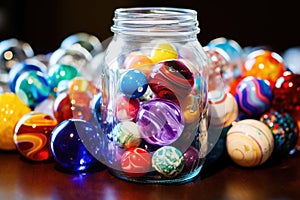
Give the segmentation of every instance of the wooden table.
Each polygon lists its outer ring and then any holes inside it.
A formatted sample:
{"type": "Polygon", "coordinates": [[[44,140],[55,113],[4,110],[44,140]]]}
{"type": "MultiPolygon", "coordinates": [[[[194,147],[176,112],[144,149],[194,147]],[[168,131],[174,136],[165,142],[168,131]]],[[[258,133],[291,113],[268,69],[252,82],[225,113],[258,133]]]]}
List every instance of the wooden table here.
{"type": "Polygon", "coordinates": [[[265,200],[274,199],[279,200],[296,199],[300,199],[300,152],[287,156],[279,163],[256,168],[242,168],[235,165],[225,157],[224,161],[215,163],[209,166],[203,168],[198,179],[192,182],[181,185],[152,185],[131,183],[118,179],[109,173],[106,168],[95,172],[83,174],[69,174],[58,170],[54,161],[50,161],[41,163],[34,163],[26,161],[16,152],[12,152],[0,151],[0,200],[16,199],[35,200],[53,199],[57,200],[61,199],[108,200],[145,200],[149,199],[154,200],[160,200],[177,199],[182,200],[201,199],[205,200],[209,199],[218,200],[265,200]]]}

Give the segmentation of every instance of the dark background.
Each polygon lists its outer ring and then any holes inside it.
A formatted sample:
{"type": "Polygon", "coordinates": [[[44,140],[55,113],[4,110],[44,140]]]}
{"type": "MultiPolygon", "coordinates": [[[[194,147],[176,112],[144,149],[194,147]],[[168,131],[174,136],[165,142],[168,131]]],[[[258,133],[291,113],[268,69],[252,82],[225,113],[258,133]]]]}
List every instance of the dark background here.
{"type": "Polygon", "coordinates": [[[277,2],[265,0],[237,1],[238,0],[228,1],[178,0],[110,0],[108,1],[96,0],[9,0],[0,0],[0,40],[2,40],[14,37],[28,42],[32,47],[36,54],[47,53],[53,51],[59,47],[61,41],[66,37],[77,32],[86,32],[94,35],[102,41],[113,35],[110,29],[115,8],[123,7],[144,6],[163,6],[191,8],[198,12],[199,27],[202,30],[198,36],[200,42],[204,47],[210,40],[220,37],[225,37],[237,41],[242,47],[251,46],[267,46],[280,53],[293,46],[300,46],[300,20],[299,9],[295,4],[297,2],[281,1],[277,2]]]}

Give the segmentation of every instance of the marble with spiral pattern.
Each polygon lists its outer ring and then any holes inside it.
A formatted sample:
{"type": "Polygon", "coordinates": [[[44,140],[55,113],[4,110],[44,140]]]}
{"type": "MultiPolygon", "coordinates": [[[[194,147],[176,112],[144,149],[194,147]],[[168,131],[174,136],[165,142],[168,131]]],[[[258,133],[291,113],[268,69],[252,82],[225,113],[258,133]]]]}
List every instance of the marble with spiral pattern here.
{"type": "Polygon", "coordinates": [[[181,110],[179,106],[171,101],[162,99],[154,99],[144,103],[140,105],[140,109],[137,116],[137,124],[141,133],[143,139],[149,143],[152,144],[161,146],[170,144],[178,139],[182,133],[184,128],[184,118],[181,110]]]}
{"type": "Polygon", "coordinates": [[[44,113],[34,112],[30,112],[21,118],[16,125],[14,135],[14,141],[16,145],[18,152],[27,159],[34,161],[42,161],[47,160],[52,156],[50,150],[50,136],[53,130],[57,126],[57,121],[53,117],[49,115],[44,113]]]}
{"type": "Polygon", "coordinates": [[[273,96],[272,90],[269,83],[266,80],[258,78],[252,76],[248,76],[244,78],[243,78],[239,84],[237,85],[235,97],[238,104],[239,110],[244,113],[246,119],[247,118],[258,118],[262,114],[270,109],[273,96]]]}
{"type": "Polygon", "coordinates": [[[174,102],[178,103],[190,93],[194,85],[194,79],[193,74],[189,67],[182,61],[173,59],[174,60],[168,60],[159,62],[153,67],[152,71],[149,76],[149,80],[148,83],[151,89],[156,96],[163,99],[168,99],[174,102]]]}

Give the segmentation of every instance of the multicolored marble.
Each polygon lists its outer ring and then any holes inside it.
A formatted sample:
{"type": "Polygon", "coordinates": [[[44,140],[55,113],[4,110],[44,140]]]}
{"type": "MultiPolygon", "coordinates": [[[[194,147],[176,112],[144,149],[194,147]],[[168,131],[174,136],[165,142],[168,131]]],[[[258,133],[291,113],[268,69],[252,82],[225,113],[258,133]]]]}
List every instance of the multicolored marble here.
{"type": "Polygon", "coordinates": [[[33,112],[29,112],[31,113],[26,114],[22,117],[20,119],[16,125],[14,132],[14,141],[16,145],[18,152],[24,157],[29,160],[36,161],[44,161],[49,159],[52,155],[50,149],[50,136],[53,130],[57,126],[57,121],[51,116],[47,114],[43,113],[33,112]]]}
{"type": "Polygon", "coordinates": [[[157,44],[156,44],[152,50],[151,53],[150,57],[153,63],[155,64],[162,61],[172,59],[178,59],[178,53],[175,47],[170,43],[165,42],[161,42],[157,44]]]}
{"type": "Polygon", "coordinates": [[[124,68],[127,69],[136,69],[141,71],[147,76],[149,75],[154,65],[153,61],[145,54],[140,52],[132,52],[127,56],[126,57],[124,61],[124,68]]]}
{"type": "Polygon", "coordinates": [[[209,123],[211,126],[218,127],[226,127],[228,126],[237,119],[239,111],[238,109],[238,105],[235,98],[231,93],[227,93],[222,90],[214,90],[208,92],[208,109],[209,123]]]}
{"type": "Polygon", "coordinates": [[[186,65],[184,62],[177,60],[168,60],[157,63],[153,68],[149,76],[149,85],[154,94],[158,97],[163,99],[167,99],[178,103],[186,97],[191,91],[194,85],[194,77],[192,71],[186,65]]]}
{"type": "Polygon", "coordinates": [[[151,155],[144,149],[137,147],[134,147],[127,149],[122,156],[121,161],[121,165],[122,169],[128,176],[133,177],[139,177],[145,175],[146,173],[150,171],[151,165],[151,155]]]}
{"type": "Polygon", "coordinates": [[[33,109],[40,103],[49,97],[51,92],[51,88],[47,80],[47,75],[39,71],[28,71],[23,73],[17,78],[15,86],[15,92],[20,98],[24,103],[33,109]]]}
{"type": "Polygon", "coordinates": [[[298,139],[299,130],[296,122],[288,113],[284,112],[279,112],[273,109],[270,111],[265,113],[260,117],[260,121],[261,121],[267,125],[270,129],[273,135],[275,144],[274,146],[274,150],[272,156],[273,159],[280,159],[287,155],[290,151],[294,149],[298,139]]]}
{"type": "Polygon", "coordinates": [[[16,146],[13,139],[14,135],[14,129],[17,123],[23,115],[27,114],[27,113],[31,112],[31,110],[29,106],[28,106],[23,102],[21,100],[15,93],[10,92],[6,92],[1,94],[0,95],[0,146],[0,150],[16,150],[16,146]]]}
{"type": "Polygon", "coordinates": [[[123,122],[119,122],[113,129],[111,134],[112,134],[113,141],[117,144],[122,148],[127,149],[133,147],[137,147],[141,142],[141,136],[139,128],[137,124],[131,121],[121,121],[123,122]]]}
{"type": "Polygon", "coordinates": [[[248,76],[243,79],[240,82],[237,86],[236,91],[235,97],[238,104],[239,109],[244,113],[246,118],[255,118],[260,117],[260,115],[269,110],[271,106],[273,95],[271,87],[266,80],[265,80],[251,76],[248,76]]]}
{"type": "Polygon", "coordinates": [[[254,51],[248,55],[245,59],[243,67],[243,69],[245,76],[252,76],[265,80],[269,81],[270,83],[271,88],[274,88],[275,83],[278,78],[283,75],[284,71],[286,71],[286,69],[283,62],[283,58],[277,53],[273,51],[260,49],[255,51],[254,51]]]}
{"type": "Polygon", "coordinates": [[[181,151],[176,148],[172,146],[163,146],[153,153],[152,158],[152,166],[155,170],[161,174],[166,177],[171,178],[175,177],[181,173],[184,167],[184,157],[181,151]]]}
{"type": "Polygon", "coordinates": [[[254,119],[244,119],[232,124],[232,127],[228,130],[226,138],[226,146],[227,152],[232,161],[238,165],[245,167],[255,167],[263,164],[270,158],[274,148],[274,138],[272,133],[269,127],[264,123],[258,120],[254,119]]]}
{"type": "Polygon", "coordinates": [[[143,139],[149,143],[152,144],[161,146],[170,144],[179,138],[183,131],[184,125],[184,118],[181,110],[179,106],[171,101],[162,99],[155,99],[143,103],[140,107],[137,117],[136,122],[141,133],[143,139]]]}
{"type": "Polygon", "coordinates": [[[133,70],[128,70],[121,75],[120,84],[120,92],[127,96],[129,98],[138,98],[144,95],[148,87],[148,81],[146,75],[142,72],[136,69],[131,69],[133,70]]]}
{"type": "Polygon", "coordinates": [[[19,62],[12,66],[12,67],[9,72],[8,77],[8,84],[10,91],[15,92],[15,88],[16,82],[20,75],[25,72],[30,71],[38,71],[42,73],[47,73],[47,66],[42,63],[38,61],[31,59],[26,59],[25,61],[19,62]]]}
{"type": "Polygon", "coordinates": [[[78,119],[70,119],[62,122],[58,124],[52,132],[50,139],[50,149],[52,154],[55,161],[58,166],[62,171],[73,172],[79,172],[86,171],[90,170],[99,165],[99,160],[98,156],[101,149],[101,141],[99,141],[99,133],[97,128],[92,124],[86,121],[78,119]]]}

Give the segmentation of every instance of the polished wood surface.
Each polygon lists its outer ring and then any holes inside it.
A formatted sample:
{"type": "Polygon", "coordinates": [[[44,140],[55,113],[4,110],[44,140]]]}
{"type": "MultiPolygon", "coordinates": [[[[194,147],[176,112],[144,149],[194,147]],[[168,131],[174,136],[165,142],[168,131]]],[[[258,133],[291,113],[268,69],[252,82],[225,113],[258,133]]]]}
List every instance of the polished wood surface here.
{"type": "Polygon", "coordinates": [[[31,200],[36,199],[40,200],[47,199],[79,199],[122,200],[133,199],[144,200],[148,199],[155,200],[159,200],[178,199],[182,200],[201,199],[205,200],[210,199],[217,200],[221,199],[232,200],[241,200],[300,199],[300,151],[288,156],[278,163],[270,164],[256,168],[242,168],[235,165],[226,157],[222,160],[218,162],[204,167],[200,174],[199,178],[192,182],[184,184],[178,185],[136,184],[120,180],[110,174],[106,168],[89,173],[75,174],[69,174],[58,169],[54,161],[50,161],[39,163],[35,163],[29,162],[21,158],[17,152],[12,152],[0,151],[0,200],[15,199],[20,199],[31,200]]]}

